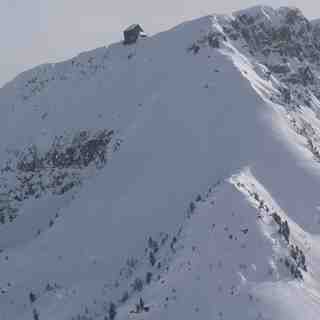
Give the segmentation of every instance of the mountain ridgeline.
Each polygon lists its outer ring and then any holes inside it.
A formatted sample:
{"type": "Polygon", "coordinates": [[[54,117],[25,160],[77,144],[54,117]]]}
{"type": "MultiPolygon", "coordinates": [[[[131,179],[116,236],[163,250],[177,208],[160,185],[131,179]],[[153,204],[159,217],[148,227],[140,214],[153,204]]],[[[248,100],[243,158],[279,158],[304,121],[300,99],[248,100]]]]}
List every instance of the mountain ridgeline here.
{"type": "Polygon", "coordinates": [[[320,21],[310,21],[297,9],[258,6],[226,15],[212,15],[181,24],[168,31],[127,44],[121,42],[85,53],[61,63],[42,65],[20,75],[0,89],[0,316],[1,320],[149,320],[177,319],[318,320],[320,309],[320,220],[319,201],[320,177],[320,21]]]}

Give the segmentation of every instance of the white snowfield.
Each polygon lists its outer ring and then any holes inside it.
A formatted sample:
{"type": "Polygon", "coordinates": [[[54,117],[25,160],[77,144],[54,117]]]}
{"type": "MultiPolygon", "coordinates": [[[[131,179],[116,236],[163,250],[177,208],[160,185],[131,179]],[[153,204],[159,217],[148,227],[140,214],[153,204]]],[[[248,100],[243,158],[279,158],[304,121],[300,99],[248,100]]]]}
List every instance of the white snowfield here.
{"type": "MultiPolygon", "coordinates": [[[[44,65],[23,74],[0,90],[0,143],[1,167],[5,168],[8,161],[15,164],[21,153],[34,145],[36,156],[47,153],[55,138],[60,137],[66,145],[80,132],[114,131],[105,166],[98,169],[93,165],[52,168],[36,166],[35,170],[11,169],[1,171],[0,214],[6,214],[6,201],[17,207],[14,218],[0,225],[0,320],[105,320],[120,319],[154,320],[175,319],[318,320],[320,312],[320,167],[316,144],[320,138],[319,101],[311,86],[285,84],[279,75],[269,71],[268,65],[283,62],[279,54],[273,52],[268,59],[244,45],[243,38],[231,38],[226,28],[240,16],[254,17],[249,26],[263,22],[276,28],[283,25],[284,16],[296,10],[257,7],[228,16],[210,16],[182,24],[171,30],[139,41],[130,47],[120,43],[85,53],[69,61],[54,65],[44,65]],[[77,186],[59,193],[51,180],[56,171],[79,180],[77,186]],[[46,185],[49,191],[19,193],[21,177],[46,185]],[[305,104],[298,97],[299,90],[311,99],[305,104]],[[290,102],[283,88],[292,91],[290,102]]],[[[309,65],[318,79],[317,66],[290,56],[285,63],[294,71],[298,63],[309,65]]]]}

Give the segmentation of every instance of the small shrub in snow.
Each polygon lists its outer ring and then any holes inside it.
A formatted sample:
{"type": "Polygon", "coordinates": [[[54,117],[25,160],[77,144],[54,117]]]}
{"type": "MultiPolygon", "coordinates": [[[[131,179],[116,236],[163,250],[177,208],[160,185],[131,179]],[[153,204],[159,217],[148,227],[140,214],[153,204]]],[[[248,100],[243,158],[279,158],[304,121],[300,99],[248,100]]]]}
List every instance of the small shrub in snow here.
{"type": "Polygon", "coordinates": [[[136,278],[133,283],[132,286],[133,290],[137,292],[141,292],[143,289],[143,282],[140,278],[136,278]]]}
{"type": "Polygon", "coordinates": [[[128,258],[126,263],[129,268],[134,269],[135,269],[136,266],[138,262],[138,260],[134,258],[128,258]]]}
{"type": "Polygon", "coordinates": [[[120,300],[121,303],[124,303],[129,299],[129,295],[128,291],[125,291],[122,296],[120,300]]]}
{"type": "Polygon", "coordinates": [[[151,283],[153,275],[151,272],[147,272],[146,277],[146,284],[150,285],[149,284],[151,283]]]}
{"type": "Polygon", "coordinates": [[[152,267],[153,266],[154,266],[156,262],[156,260],[155,256],[153,252],[150,252],[149,255],[149,261],[152,267]]]}
{"type": "Polygon", "coordinates": [[[29,299],[31,304],[32,304],[37,300],[37,296],[32,292],[30,292],[29,295],[29,299]]]}
{"type": "Polygon", "coordinates": [[[35,309],[33,309],[33,320],[39,320],[40,319],[39,316],[39,312],[35,309]]]}
{"type": "Polygon", "coordinates": [[[155,253],[159,250],[159,246],[157,241],[152,239],[152,237],[149,237],[148,241],[148,245],[149,249],[153,250],[154,254],[155,253]]]}
{"type": "Polygon", "coordinates": [[[189,52],[194,52],[192,53],[197,54],[200,50],[200,46],[195,43],[194,43],[186,50],[189,52]]]}
{"type": "Polygon", "coordinates": [[[177,238],[175,237],[174,236],[170,244],[170,247],[173,252],[175,252],[175,248],[174,247],[177,242],[177,238]]]}
{"type": "Polygon", "coordinates": [[[189,210],[188,211],[189,215],[192,215],[194,212],[196,208],[196,206],[194,202],[190,202],[189,206],[189,210]]]}
{"type": "Polygon", "coordinates": [[[111,301],[108,312],[109,318],[110,320],[114,320],[116,316],[117,312],[116,309],[116,305],[112,302],[111,301]]]}

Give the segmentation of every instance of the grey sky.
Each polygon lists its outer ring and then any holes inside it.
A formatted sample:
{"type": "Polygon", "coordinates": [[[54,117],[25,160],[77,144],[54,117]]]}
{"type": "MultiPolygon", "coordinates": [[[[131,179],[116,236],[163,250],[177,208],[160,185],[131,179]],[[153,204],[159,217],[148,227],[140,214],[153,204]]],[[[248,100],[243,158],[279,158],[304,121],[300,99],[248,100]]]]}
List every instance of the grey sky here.
{"type": "Polygon", "coordinates": [[[117,41],[122,37],[122,29],[131,23],[138,22],[142,24],[148,33],[155,33],[171,27],[183,21],[216,12],[221,13],[229,13],[235,10],[263,3],[263,4],[275,6],[289,5],[299,7],[310,18],[315,18],[320,7],[317,0],[266,0],[262,2],[251,0],[139,0],[135,1],[125,0],[14,0],[0,0],[0,35],[1,43],[0,78],[0,86],[11,79],[19,73],[40,63],[53,62],[69,58],[82,51],[91,49],[117,41]]]}

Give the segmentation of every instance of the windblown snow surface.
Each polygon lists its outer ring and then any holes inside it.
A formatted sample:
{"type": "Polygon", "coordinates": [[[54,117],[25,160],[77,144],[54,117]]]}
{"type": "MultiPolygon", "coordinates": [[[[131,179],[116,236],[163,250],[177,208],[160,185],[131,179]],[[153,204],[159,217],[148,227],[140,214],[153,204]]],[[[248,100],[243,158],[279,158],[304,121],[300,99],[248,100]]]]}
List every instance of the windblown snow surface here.
{"type": "Polygon", "coordinates": [[[295,8],[256,7],[227,16],[210,16],[182,24],[169,31],[139,41],[130,47],[120,43],[85,53],[69,61],[53,65],[43,65],[23,74],[0,90],[1,219],[0,232],[0,320],[50,320],[175,319],[318,320],[320,312],[320,172],[318,142],[320,137],[319,66],[318,22],[310,23],[295,8]]]}

